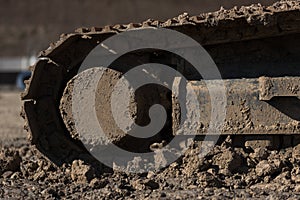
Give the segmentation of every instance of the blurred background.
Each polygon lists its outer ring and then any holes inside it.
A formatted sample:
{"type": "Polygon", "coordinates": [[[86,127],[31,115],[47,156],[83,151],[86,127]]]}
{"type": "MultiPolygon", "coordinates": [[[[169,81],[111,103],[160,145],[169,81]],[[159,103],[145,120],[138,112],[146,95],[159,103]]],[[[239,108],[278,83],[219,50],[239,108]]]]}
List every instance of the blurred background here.
{"type": "MultiPolygon", "coordinates": [[[[234,6],[248,5],[259,2],[264,5],[268,4],[272,4],[275,0],[213,0],[118,0],[54,0],[50,1],[42,0],[0,0],[1,5],[0,10],[0,86],[7,85],[15,85],[17,77],[21,71],[26,71],[27,67],[35,62],[38,52],[48,47],[49,43],[54,42],[58,39],[60,34],[73,32],[77,27],[85,27],[110,25],[122,23],[140,22],[150,18],[162,20],[174,17],[184,12],[188,12],[191,15],[197,15],[204,12],[210,12],[219,10],[222,5],[225,8],[230,8],[234,6]]],[[[21,78],[28,76],[25,72],[21,78]]]]}

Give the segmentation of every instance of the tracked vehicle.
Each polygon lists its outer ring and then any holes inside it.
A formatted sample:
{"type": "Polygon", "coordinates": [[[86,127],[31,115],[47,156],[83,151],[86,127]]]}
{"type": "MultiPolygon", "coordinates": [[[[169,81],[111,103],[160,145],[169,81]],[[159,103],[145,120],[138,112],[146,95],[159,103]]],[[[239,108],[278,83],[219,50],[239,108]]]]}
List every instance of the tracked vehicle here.
{"type": "MultiPolygon", "coordinates": [[[[221,132],[221,139],[230,135],[233,140],[233,146],[255,146],[263,145],[269,148],[277,148],[299,144],[300,126],[300,59],[300,1],[281,1],[267,7],[259,5],[246,6],[193,16],[185,14],[163,22],[154,20],[148,20],[141,23],[133,23],[126,25],[107,26],[103,28],[81,28],[70,34],[61,35],[60,40],[50,45],[48,49],[40,53],[39,59],[35,65],[31,67],[32,75],[22,96],[24,104],[22,114],[26,121],[25,128],[29,131],[30,141],[45,155],[52,161],[59,165],[70,162],[76,158],[88,156],[88,152],[77,137],[72,116],[71,108],[72,100],[68,94],[73,90],[72,83],[78,78],[77,73],[81,64],[88,54],[98,45],[108,38],[126,31],[134,29],[141,29],[149,27],[170,29],[185,34],[201,44],[215,62],[222,77],[226,90],[226,115],[221,132]]],[[[199,130],[195,134],[199,138],[203,137],[208,129],[211,110],[209,95],[201,76],[194,72],[190,64],[179,57],[167,55],[165,51],[153,50],[140,50],[123,55],[109,66],[108,74],[101,84],[110,85],[118,77],[140,63],[163,63],[182,73],[188,80],[190,85],[199,97],[200,109],[202,116],[199,130]]],[[[163,105],[166,109],[168,118],[164,127],[158,135],[145,139],[132,137],[109,128],[112,132],[110,136],[116,144],[125,149],[138,152],[151,151],[151,144],[171,140],[175,133],[181,118],[177,103],[168,90],[161,88],[152,93],[150,88],[145,87],[141,100],[136,99],[139,112],[136,119],[137,123],[145,126],[149,121],[146,110],[152,105],[158,103],[163,105]],[[145,99],[152,102],[145,103],[145,99]]],[[[110,114],[106,109],[97,110],[101,120],[107,124],[113,123],[111,117],[105,118],[100,117],[110,114]]],[[[105,95],[101,94],[97,97],[101,105],[105,104],[105,95]]]]}

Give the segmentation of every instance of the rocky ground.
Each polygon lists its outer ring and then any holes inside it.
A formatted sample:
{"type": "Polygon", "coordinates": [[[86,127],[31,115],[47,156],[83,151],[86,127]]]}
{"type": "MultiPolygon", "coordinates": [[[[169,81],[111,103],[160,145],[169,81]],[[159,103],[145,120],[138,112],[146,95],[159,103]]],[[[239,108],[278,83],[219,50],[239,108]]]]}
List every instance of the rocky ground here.
{"type": "Polygon", "coordinates": [[[27,143],[25,138],[26,134],[22,131],[22,121],[17,115],[20,102],[16,100],[18,96],[17,92],[13,93],[0,92],[1,140],[0,165],[0,198],[28,198],[33,199],[46,198],[61,199],[59,198],[76,199],[82,198],[87,199],[101,198],[106,199],[300,199],[300,145],[284,149],[271,151],[265,148],[247,149],[238,148],[232,149],[230,138],[226,139],[223,143],[214,147],[212,151],[203,158],[198,158],[201,142],[197,140],[190,149],[179,159],[174,163],[158,172],[151,172],[140,174],[128,174],[121,172],[109,172],[100,174],[92,167],[79,160],[74,161],[71,166],[56,167],[31,146],[27,143]]]}

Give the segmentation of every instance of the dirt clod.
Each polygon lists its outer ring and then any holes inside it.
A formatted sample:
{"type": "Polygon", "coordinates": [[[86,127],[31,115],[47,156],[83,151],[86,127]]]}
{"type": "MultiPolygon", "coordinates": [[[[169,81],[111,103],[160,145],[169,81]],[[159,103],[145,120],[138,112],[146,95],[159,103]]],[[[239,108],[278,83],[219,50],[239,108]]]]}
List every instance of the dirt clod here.
{"type": "Polygon", "coordinates": [[[0,174],[5,173],[3,172],[10,171],[15,172],[19,170],[20,170],[21,157],[17,151],[13,151],[13,150],[8,149],[6,150],[1,151],[0,156],[0,174]]]}
{"type": "Polygon", "coordinates": [[[85,164],[82,160],[74,160],[71,167],[71,176],[72,180],[78,183],[89,183],[95,176],[95,172],[94,168],[89,165],[85,164]]]}
{"type": "Polygon", "coordinates": [[[153,180],[149,180],[145,183],[145,187],[146,186],[153,190],[156,189],[160,188],[159,187],[159,184],[153,180]]]}
{"type": "Polygon", "coordinates": [[[243,165],[244,159],[238,152],[232,151],[230,148],[226,149],[221,153],[216,155],[213,159],[213,163],[221,168],[225,174],[232,173],[240,169],[241,166],[243,165]]]}
{"type": "Polygon", "coordinates": [[[95,178],[91,180],[89,185],[90,185],[91,188],[96,189],[104,188],[108,183],[108,180],[105,179],[103,180],[96,178],[95,178]]]}
{"type": "Polygon", "coordinates": [[[267,159],[268,155],[269,155],[269,151],[267,149],[263,147],[264,148],[258,148],[254,150],[254,153],[250,153],[249,157],[253,160],[258,161],[259,161],[267,159]]]}

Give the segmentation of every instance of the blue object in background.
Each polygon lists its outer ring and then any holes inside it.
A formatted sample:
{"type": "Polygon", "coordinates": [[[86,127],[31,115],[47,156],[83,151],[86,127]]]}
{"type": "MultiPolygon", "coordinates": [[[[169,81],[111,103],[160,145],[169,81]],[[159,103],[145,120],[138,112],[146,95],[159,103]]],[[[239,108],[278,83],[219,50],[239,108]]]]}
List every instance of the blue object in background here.
{"type": "Polygon", "coordinates": [[[16,85],[18,89],[24,90],[25,88],[24,80],[30,79],[29,78],[31,75],[31,71],[23,71],[19,73],[16,79],[16,85]]]}

